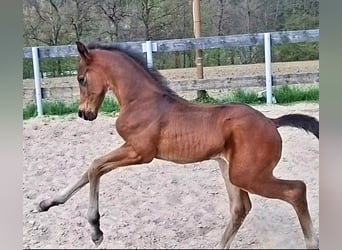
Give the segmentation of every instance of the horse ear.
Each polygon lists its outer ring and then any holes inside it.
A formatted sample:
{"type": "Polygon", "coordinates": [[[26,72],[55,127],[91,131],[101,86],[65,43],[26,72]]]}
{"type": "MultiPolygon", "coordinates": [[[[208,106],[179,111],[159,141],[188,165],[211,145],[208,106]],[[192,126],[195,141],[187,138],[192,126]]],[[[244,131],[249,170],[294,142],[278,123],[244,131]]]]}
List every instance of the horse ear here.
{"type": "Polygon", "coordinates": [[[90,55],[88,50],[84,44],[78,41],[76,41],[77,49],[82,59],[86,60],[84,61],[89,61],[90,59],[90,55]]]}

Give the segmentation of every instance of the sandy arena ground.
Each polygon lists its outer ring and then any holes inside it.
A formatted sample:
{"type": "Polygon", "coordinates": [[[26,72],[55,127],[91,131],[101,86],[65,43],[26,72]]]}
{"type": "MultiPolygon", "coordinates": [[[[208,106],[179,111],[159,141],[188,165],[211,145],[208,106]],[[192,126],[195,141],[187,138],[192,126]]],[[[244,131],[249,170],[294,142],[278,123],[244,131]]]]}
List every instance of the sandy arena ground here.
{"type": "MultiPolygon", "coordinates": [[[[235,77],[247,76],[264,75],[265,73],[265,63],[258,63],[256,64],[233,65],[223,66],[211,66],[203,68],[203,77],[207,79],[213,78],[228,77],[232,78],[235,77]]],[[[293,74],[298,73],[319,72],[319,60],[312,60],[308,61],[304,61],[282,62],[272,62],[272,75],[283,74],[293,74]]],[[[196,79],[196,68],[180,68],[178,69],[166,69],[160,70],[161,74],[170,80],[191,79],[196,79]]]]}
{"type": "MultiPolygon", "coordinates": [[[[212,160],[194,164],[180,165],[155,159],[149,164],[127,167],[109,173],[101,178],[100,191],[100,203],[101,227],[104,233],[104,240],[100,248],[204,248],[209,249],[215,247],[219,241],[230,217],[227,193],[217,163],[212,160]]],[[[116,132],[114,126],[115,118],[101,114],[94,122],[87,122],[74,116],[35,118],[23,122],[23,152],[24,156],[23,177],[23,248],[73,248],[94,249],[86,216],[87,212],[89,185],[86,186],[67,202],[44,213],[35,213],[37,204],[42,200],[54,194],[79,178],[89,165],[93,159],[119,146],[123,142],[116,132]]],[[[251,195],[253,207],[232,244],[232,248],[269,248],[305,248],[304,241],[300,226],[294,211],[291,206],[282,201],[266,199],[255,195],[251,195]]],[[[276,177],[291,179],[303,179],[307,185],[308,202],[316,233],[319,234],[319,142],[314,136],[296,128],[279,128],[283,141],[283,154],[275,173],[276,177]]],[[[319,104],[302,104],[287,106],[274,105],[255,106],[270,118],[289,113],[299,112],[319,118],[319,104]]]]}

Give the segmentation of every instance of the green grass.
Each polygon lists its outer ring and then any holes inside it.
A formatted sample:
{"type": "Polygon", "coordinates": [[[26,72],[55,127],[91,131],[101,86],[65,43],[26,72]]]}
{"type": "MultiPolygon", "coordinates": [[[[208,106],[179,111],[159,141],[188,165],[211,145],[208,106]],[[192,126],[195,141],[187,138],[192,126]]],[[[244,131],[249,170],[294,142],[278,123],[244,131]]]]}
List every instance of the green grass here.
{"type": "Polygon", "coordinates": [[[259,100],[257,92],[253,91],[249,91],[240,89],[232,90],[232,94],[231,94],[219,99],[208,96],[206,96],[199,98],[194,99],[193,102],[198,103],[204,103],[217,104],[233,102],[243,103],[250,104],[259,104],[263,101],[259,100]]]}
{"type": "MultiPolygon", "coordinates": [[[[273,94],[278,104],[285,104],[303,101],[308,101],[315,102],[319,101],[319,87],[304,88],[296,87],[285,85],[279,87],[273,88],[273,94]]],[[[205,103],[218,104],[223,103],[236,102],[248,104],[261,104],[266,103],[266,96],[259,97],[257,92],[240,89],[232,90],[232,94],[226,96],[220,99],[218,99],[208,96],[197,98],[192,102],[199,103],[205,103]]]]}
{"type": "Polygon", "coordinates": [[[215,98],[211,97],[207,95],[208,96],[205,96],[199,97],[193,100],[192,101],[192,102],[197,103],[210,104],[214,104],[219,103],[219,100],[215,98]]]}
{"type": "Polygon", "coordinates": [[[235,89],[237,90],[233,90],[232,95],[226,97],[220,100],[219,99],[220,103],[235,102],[250,104],[259,104],[263,101],[259,100],[257,92],[253,91],[248,91],[240,89],[235,89]]]}
{"type": "Polygon", "coordinates": [[[100,108],[100,111],[106,113],[111,113],[115,112],[115,113],[119,111],[119,106],[117,102],[112,98],[108,97],[106,97],[103,102],[100,108]]]}
{"type": "MultiPolygon", "coordinates": [[[[64,115],[72,113],[76,113],[78,109],[77,107],[77,103],[76,102],[68,104],[61,101],[57,101],[55,102],[43,102],[42,106],[43,110],[43,114],[48,115],[64,115]]],[[[37,109],[36,104],[28,104],[23,110],[23,118],[24,120],[33,117],[37,116],[37,109]]]]}
{"type": "MultiPolygon", "coordinates": [[[[54,102],[43,102],[42,107],[43,105],[43,114],[46,115],[58,115],[60,116],[78,112],[78,104],[77,102],[67,103],[60,101],[56,101],[54,102]]],[[[112,98],[106,97],[103,102],[100,108],[100,112],[107,113],[119,112],[119,107],[118,105],[112,98]]],[[[23,108],[23,118],[24,120],[37,116],[37,109],[36,104],[30,104],[23,108]]]]}
{"type": "Polygon", "coordinates": [[[317,87],[313,87],[306,89],[301,88],[297,87],[291,87],[287,85],[283,85],[282,87],[276,88],[273,89],[273,93],[278,103],[283,104],[296,102],[301,101],[318,101],[319,99],[319,88],[317,87]]]}
{"type": "MultiPolygon", "coordinates": [[[[275,97],[278,104],[286,104],[303,101],[308,101],[315,102],[319,101],[319,87],[302,88],[285,85],[273,88],[273,94],[275,97]]],[[[231,94],[219,99],[207,96],[193,100],[191,102],[199,103],[216,104],[233,102],[237,102],[249,104],[262,104],[266,102],[265,97],[259,97],[257,92],[240,89],[235,89],[231,94]]],[[[78,106],[77,102],[69,103],[70,104],[60,101],[54,102],[43,102],[43,111],[44,115],[64,115],[78,112],[78,106]]],[[[100,112],[107,113],[115,113],[119,111],[119,106],[113,98],[106,97],[103,102],[100,108],[100,112]]],[[[36,105],[34,104],[30,104],[23,108],[23,119],[25,120],[37,116],[36,105]]]]}

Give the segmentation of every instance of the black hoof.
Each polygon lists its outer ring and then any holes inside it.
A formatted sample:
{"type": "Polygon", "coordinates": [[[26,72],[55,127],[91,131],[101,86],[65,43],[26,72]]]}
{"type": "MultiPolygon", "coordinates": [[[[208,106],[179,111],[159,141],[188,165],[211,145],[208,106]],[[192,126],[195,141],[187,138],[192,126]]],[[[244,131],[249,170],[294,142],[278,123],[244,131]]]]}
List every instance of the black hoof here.
{"type": "Polygon", "coordinates": [[[97,248],[102,242],[103,240],[103,233],[100,229],[96,234],[92,234],[92,240],[94,243],[97,248]]]}
{"type": "Polygon", "coordinates": [[[48,204],[47,200],[44,200],[40,202],[38,206],[38,212],[43,212],[48,211],[48,210],[51,206],[52,205],[48,204]]]}

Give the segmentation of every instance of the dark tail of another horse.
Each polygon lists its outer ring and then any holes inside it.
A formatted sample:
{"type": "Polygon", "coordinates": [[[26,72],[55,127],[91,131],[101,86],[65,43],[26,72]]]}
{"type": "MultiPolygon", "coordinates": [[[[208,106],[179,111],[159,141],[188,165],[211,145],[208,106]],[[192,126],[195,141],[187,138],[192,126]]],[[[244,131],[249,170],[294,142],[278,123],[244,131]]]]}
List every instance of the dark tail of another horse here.
{"type": "Polygon", "coordinates": [[[319,121],[315,118],[307,115],[299,114],[288,114],[290,115],[286,115],[273,119],[271,119],[275,124],[278,129],[278,127],[287,126],[305,129],[306,132],[310,132],[313,134],[319,139],[319,121]]]}

